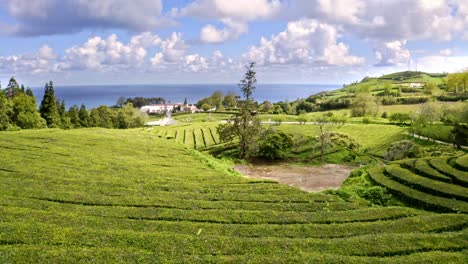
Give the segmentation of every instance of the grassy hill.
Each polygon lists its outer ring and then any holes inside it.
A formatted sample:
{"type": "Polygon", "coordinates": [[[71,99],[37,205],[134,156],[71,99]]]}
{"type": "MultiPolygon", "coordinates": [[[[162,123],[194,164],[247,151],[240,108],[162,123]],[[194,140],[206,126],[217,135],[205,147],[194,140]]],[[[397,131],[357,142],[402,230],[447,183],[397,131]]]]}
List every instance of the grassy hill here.
{"type": "MultiPolygon", "coordinates": [[[[160,139],[154,132],[145,129],[123,130],[90,129],[58,130],[46,129],[0,133],[0,263],[136,262],[141,263],[167,262],[290,263],[318,262],[326,263],[464,263],[468,255],[468,230],[466,226],[468,215],[451,213],[440,214],[404,207],[373,207],[347,202],[335,195],[318,193],[313,194],[269,181],[243,178],[218,161],[170,140],[160,139]]],[[[458,166],[466,166],[466,160],[457,161],[458,166]]]]}
{"type": "Polygon", "coordinates": [[[422,72],[406,71],[404,72],[400,72],[384,75],[380,77],[367,77],[363,79],[360,83],[348,86],[348,90],[351,90],[357,87],[364,85],[370,86],[372,90],[378,90],[383,89],[384,84],[388,82],[392,83],[393,86],[400,86],[404,87],[411,83],[420,83],[424,85],[429,82],[433,82],[437,84],[442,84],[444,79],[448,74],[434,74],[422,72]]]}

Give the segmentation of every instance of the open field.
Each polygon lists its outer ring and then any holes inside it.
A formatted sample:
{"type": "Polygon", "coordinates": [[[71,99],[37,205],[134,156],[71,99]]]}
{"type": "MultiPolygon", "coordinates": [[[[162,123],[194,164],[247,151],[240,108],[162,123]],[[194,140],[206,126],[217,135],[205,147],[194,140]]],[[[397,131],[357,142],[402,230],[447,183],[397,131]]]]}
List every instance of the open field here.
{"type": "MultiPolygon", "coordinates": [[[[345,202],[337,196],[326,194],[311,194],[267,180],[248,179],[240,176],[218,161],[169,140],[162,140],[154,133],[145,129],[126,130],[76,129],[72,130],[35,130],[0,133],[0,263],[139,262],[175,262],[286,263],[295,262],[388,263],[464,263],[467,257],[468,235],[466,214],[440,214],[404,207],[371,207],[345,202]]],[[[462,167],[467,163],[462,159],[458,162],[462,167]]],[[[180,140],[179,132],[173,136],[180,140]]]]}

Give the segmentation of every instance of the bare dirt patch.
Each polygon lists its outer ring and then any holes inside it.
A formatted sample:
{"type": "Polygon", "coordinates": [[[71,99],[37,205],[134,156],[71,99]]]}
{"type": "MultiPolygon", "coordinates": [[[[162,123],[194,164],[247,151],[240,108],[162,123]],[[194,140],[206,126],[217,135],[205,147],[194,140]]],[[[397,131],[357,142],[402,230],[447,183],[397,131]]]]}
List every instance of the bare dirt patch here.
{"type": "Polygon", "coordinates": [[[340,187],[343,182],[354,168],[354,167],[332,164],[328,164],[320,166],[304,166],[287,164],[261,165],[250,164],[248,165],[236,165],[233,169],[244,175],[253,178],[259,178],[268,179],[292,186],[298,187],[304,191],[313,192],[322,191],[328,189],[336,189],[340,187]]]}

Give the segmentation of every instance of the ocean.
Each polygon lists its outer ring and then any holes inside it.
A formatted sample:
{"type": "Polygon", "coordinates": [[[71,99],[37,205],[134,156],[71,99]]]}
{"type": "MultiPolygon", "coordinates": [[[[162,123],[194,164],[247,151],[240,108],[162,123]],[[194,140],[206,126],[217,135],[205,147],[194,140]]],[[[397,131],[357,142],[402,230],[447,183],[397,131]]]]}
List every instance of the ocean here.
{"type": "MultiPolygon", "coordinates": [[[[189,103],[195,103],[201,99],[210,95],[215,91],[221,91],[226,94],[228,92],[234,92],[240,95],[240,90],[237,84],[222,84],[218,85],[214,84],[205,84],[159,85],[97,85],[75,86],[55,86],[55,94],[58,99],[65,100],[67,108],[73,105],[78,105],[85,104],[87,108],[93,108],[102,105],[110,106],[115,105],[119,97],[161,97],[172,103],[182,103],[186,97],[189,103]]],[[[330,91],[341,87],[341,85],[325,84],[258,84],[253,93],[254,100],[261,102],[267,100],[273,102],[277,102],[287,100],[292,101],[301,98],[306,98],[311,95],[324,91],[330,91]]],[[[44,87],[34,87],[32,89],[37,99],[39,105],[42,99],[44,91],[44,87]]]]}

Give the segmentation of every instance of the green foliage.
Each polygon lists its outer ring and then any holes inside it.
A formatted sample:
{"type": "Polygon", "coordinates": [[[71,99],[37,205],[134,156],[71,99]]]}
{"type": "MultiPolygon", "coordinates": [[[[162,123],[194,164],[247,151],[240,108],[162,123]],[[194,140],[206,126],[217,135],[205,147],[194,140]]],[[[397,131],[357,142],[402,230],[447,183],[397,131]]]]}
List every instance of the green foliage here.
{"type": "Polygon", "coordinates": [[[401,140],[403,141],[394,142],[387,150],[384,155],[384,159],[387,161],[391,161],[404,159],[410,157],[418,157],[420,149],[419,149],[418,145],[414,144],[412,141],[406,140],[401,140]]]}
{"type": "Polygon", "coordinates": [[[0,89],[0,131],[6,130],[8,129],[10,125],[10,121],[9,114],[11,110],[11,107],[2,89],[0,89]]]}
{"type": "Polygon", "coordinates": [[[411,117],[409,113],[392,113],[389,118],[390,122],[395,123],[401,125],[403,125],[411,122],[411,117]]]}
{"type": "Polygon", "coordinates": [[[43,117],[46,121],[47,126],[51,128],[61,127],[61,119],[56,101],[53,83],[51,80],[50,82],[45,85],[45,90],[43,99],[41,102],[40,109],[39,109],[42,119],[43,117]]]}
{"type": "Polygon", "coordinates": [[[344,202],[339,196],[321,193],[309,193],[271,181],[245,178],[233,173],[228,165],[180,145],[156,137],[154,131],[138,129],[127,130],[91,129],[74,130],[49,130],[1,132],[0,143],[2,157],[0,195],[0,263],[17,262],[71,263],[80,262],[179,262],[235,262],[286,262],[397,263],[462,262],[466,257],[463,250],[467,247],[464,228],[468,219],[467,214],[438,214],[402,207],[369,207],[363,203],[344,202]]]}
{"type": "Polygon", "coordinates": [[[240,86],[241,91],[246,99],[246,100],[250,100],[253,92],[256,88],[255,86],[257,82],[256,76],[256,72],[253,69],[256,63],[254,62],[250,62],[249,64],[245,66],[246,70],[246,74],[245,72],[243,79],[240,82],[239,86],[240,86]]]}
{"type": "Polygon", "coordinates": [[[375,116],[378,114],[378,110],[379,106],[377,102],[373,96],[369,93],[365,93],[361,92],[357,94],[351,106],[351,114],[353,117],[368,116],[375,116]]]}
{"type": "Polygon", "coordinates": [[[13,98],[12,103],[13,107],[12,108],[12,112],[11,119],[12,123],[23,129],[45,128],[46,126],[45,121],[36,110],[36,101],[34,97],[27,96],[26,94],[18,94],[13,98]]]}
{"type": "Polygon", "coordinates": [[[422,207],[426,209],[435,211],[452,212],[468,212],[468,203],[461,201],[450,199],[429,194],[415,189],[411,187],[397,181],[391,179],[384,174],[382,168],[375,167],[368,170],[369,174],[373,181],[374,181],[379,185],[384,186],[401,199],[411,205],[417,207],[422,207]]]}
{"type": "Polygon", "coordinates": [[[93,124],[91,124],[91,120],[88,112],[85,105],[83,103],[80,107],[79,112],[79,122],[81,127],[89,127],[93,124]]]}
{"type": "Polygon", "coordinates": [[[291,151],[294,143],[291,136],[283,132],[274,131],[276,132],[269,133],[264,137],[260,141],[257,156],[262,157],[269,159],[280,159],[285,158],[287,154],[291,151]]]}
{"type": "Polygon", "coordinates": [[[378,186],[370,186],[372,187],[364,188],[359,190],[359,195],[363,198],[367,200],[371,203],[375,205],[384,206],[389,204],[392,200],[392,196],[387,191],[384,187],[378,186]]]}

